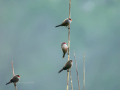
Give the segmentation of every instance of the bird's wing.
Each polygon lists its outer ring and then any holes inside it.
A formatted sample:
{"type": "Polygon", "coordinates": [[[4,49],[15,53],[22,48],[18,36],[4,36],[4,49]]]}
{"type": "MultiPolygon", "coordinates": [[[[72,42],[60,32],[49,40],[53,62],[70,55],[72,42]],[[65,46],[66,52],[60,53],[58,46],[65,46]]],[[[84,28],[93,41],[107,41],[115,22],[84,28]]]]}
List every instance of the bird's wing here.
{"type": "Polygon", "coordinates": [[[63,68],[65,70],[69,69],[71,67],[71,63],[68,61],[63,68]]]}
{"type": "Polygon", "coordinates": [[[65,19],[61,25],[64,26],[68,26],[69,24],[69,23],[68,19],[65,19]]]}
{"type": "Polygon", "coordinates": [[[11,80],[11,82],[18,82],[19,80],[17,76],[14,76],[11,80]]]}

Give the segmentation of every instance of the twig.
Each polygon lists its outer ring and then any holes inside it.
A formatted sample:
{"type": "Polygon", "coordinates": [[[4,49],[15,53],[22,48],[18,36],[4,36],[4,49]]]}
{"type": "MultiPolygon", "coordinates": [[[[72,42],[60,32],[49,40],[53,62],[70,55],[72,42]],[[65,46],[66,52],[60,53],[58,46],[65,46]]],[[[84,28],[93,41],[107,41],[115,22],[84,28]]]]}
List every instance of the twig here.
{"type": "Polygon", "coordinates": [[[69,78],[69,69],[67,72],[67,90],[68,90],[69,78]]]}
{"type": "Polygon", "coordinates": [[[70,68],[70,73],[71,85],[71,90],[73,90],[72,79],[71,73],[71,69],[70,68]]]}
{"type": "Polygon", "coordinates": [[[76,68],[77,75],[78,83],[79,90],[80,90],[79,78],[78,73],[76,60],[75,54],[75,50],[74,52],[74,56],[75,60],[76,68]]]}
{"type": "MultiPolygon", "coordinates": [[[[12,64],[12,68],[13,76],[15,76],[14,71],[13,65],[13,61],[10,63],[12,64]]],[[[15,90],[17,90],[17,87],[15,83],[14,82],[15,90]]]]}
{"type": "Polygon", "coordinates": [[[13,61],[11,63],[12,65],[12,69],[13,75],[14,77],[14,70],[13,65],[13,61]]]}
{"type": "Polygon", "coordinates": [[[71,0],[69,0],[69,17],[70,19],[70,14],[71,4],[71,0]]]}
{"type": "Polygon", "coordinates": [[[84,55],[83,66],[83,90],[85,90],[85,53],[84,51],[84,55]]]}
{"type": "MultiPolygon", "coordinates": [[[[70,43],[70,25],[69,23],[68,30],[68,62],[69,60],[69,55],[70,43]]],[[[69,80],[69,71],[68,69],[67,76],[67,90],[68,90],[69,80]]],[[[69,0],[69,17],[70,19],[70,14],[71,4],[71,0],[69,0]]]]}
{"type": "Polygon", "coordinates": [[[17,90],[17,88],[16,84],[14,84],[15,88],[15,90],[17,90]]]}

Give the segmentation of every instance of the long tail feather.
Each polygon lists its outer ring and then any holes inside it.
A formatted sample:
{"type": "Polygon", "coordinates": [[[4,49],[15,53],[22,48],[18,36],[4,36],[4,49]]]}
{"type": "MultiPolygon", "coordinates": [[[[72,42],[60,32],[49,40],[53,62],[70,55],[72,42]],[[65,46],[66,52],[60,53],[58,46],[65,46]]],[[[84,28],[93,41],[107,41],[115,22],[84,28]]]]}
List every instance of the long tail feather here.
{"type": "Polygon", "coordinates": [[[6,82],[6,85],[11,83],[12,82],[8,82],[7,84],[6,82]]]}
{"type": "Polygon", "coordinates": [[[56,25],[58,26],[54,26],[57,27],[62,26],[60,25],[56,25]]]}
{"type": "Polygon", "coordinates": [[[65,57],[65,53],[63,53],[63,59],[65,57]]]}
{"type": "Polygon", "coordinates": [[[58,73],[62,72],[63,70],[62,68],[58,73]]]}

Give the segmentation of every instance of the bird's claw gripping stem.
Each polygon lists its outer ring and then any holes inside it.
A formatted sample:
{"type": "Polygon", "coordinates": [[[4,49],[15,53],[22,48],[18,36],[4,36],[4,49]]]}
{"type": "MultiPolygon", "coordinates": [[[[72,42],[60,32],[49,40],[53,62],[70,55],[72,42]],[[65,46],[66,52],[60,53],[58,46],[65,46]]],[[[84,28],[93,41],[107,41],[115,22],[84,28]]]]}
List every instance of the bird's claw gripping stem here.
{"type": "Polygon", "coordinates": [[[69,72],[69,70],[66,71],[69,72]]]}

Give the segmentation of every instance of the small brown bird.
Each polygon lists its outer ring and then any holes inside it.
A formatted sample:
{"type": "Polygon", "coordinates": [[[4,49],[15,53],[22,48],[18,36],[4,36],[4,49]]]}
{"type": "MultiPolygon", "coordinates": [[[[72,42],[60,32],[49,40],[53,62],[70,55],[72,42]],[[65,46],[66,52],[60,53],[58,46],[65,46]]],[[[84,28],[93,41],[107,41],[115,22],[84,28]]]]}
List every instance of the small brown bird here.
{"type": "Polygon", "coordinates": [[[63,68],[57,73],[59,73],[64,70],[69,70],[72,66],[73,61],[72,60],[68,60],[70,61],[67,61],[63,68]]]}
{"type": "Polygon", "coordinates": [[[61,46],[63,53],[63,58],[64,58],[66,53],[68,49],[67,43],[65,42],[64,41],[61,45],[61,46]]]}
{"type": "Polygon", "coordinates": [[[6,83],[6,85],[12,83],[16,84],[19,80],[20,78],[20,76],[19,75],[15,75],[15,77],[14,75],[8,83],[6,83]]]}
{"type": "Polygon", "coordinates": [[[62,24],[56,26],[54,27],[65,26],[67,27],[72,21],[72,19],[70,18],[68,18],[64,20],[62,24]]]}

